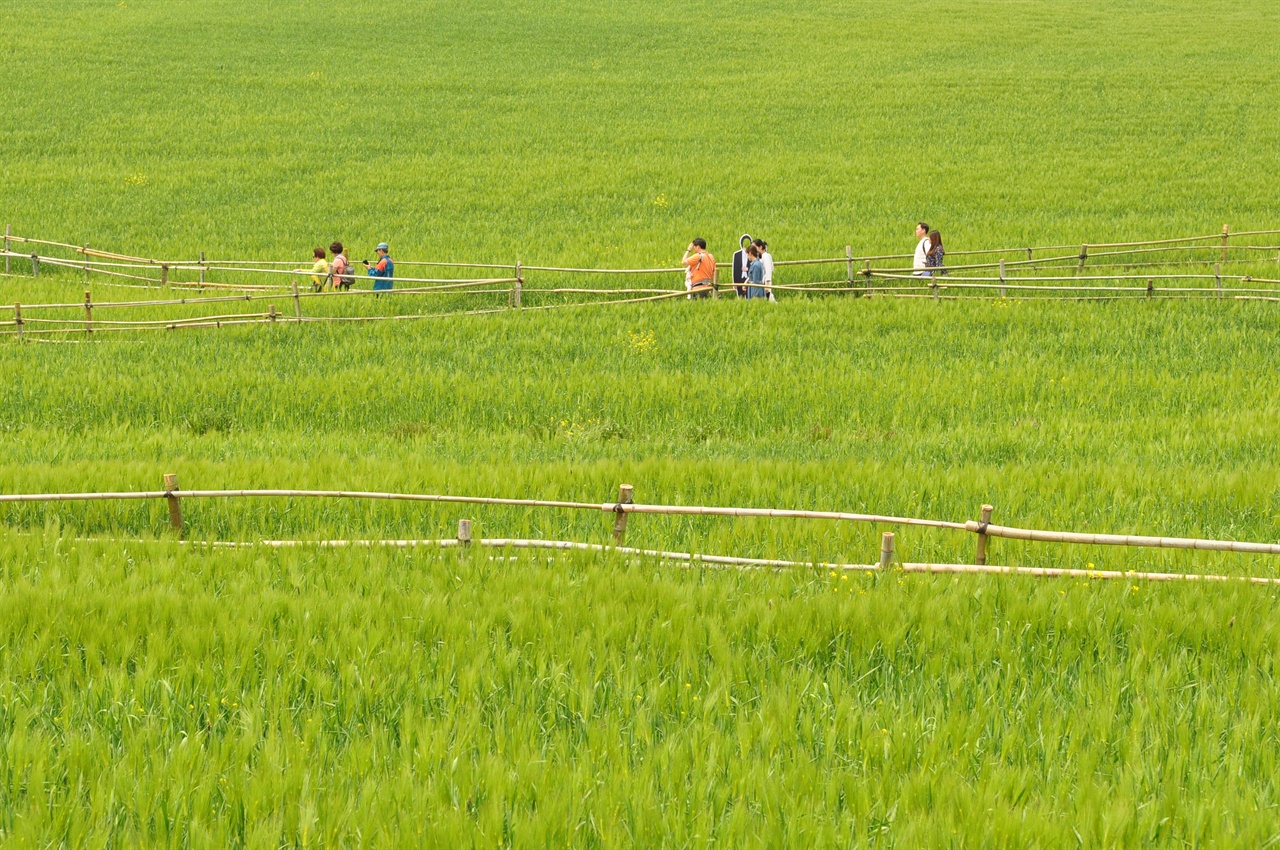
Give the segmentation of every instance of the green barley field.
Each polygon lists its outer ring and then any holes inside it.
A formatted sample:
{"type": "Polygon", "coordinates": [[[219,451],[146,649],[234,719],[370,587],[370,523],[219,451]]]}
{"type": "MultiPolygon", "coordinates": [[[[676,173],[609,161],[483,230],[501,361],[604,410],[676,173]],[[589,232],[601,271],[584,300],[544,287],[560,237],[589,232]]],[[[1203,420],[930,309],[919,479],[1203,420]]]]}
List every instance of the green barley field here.
{"type": "MultiPolygon", "coordinates": [[[[1280,842],[1280,587],[908,574],[705,569],[627,555],[486,549],[209,547],[206,541],[449,538],[467,517],[480,535],[608,543],[613,516],[554,509],[279,499],[184,502],[185,541],[171,535],[164,501],[0,505],[0,845],[7,847],[1268,847],[1280,842]]],[[[1279,227],[1272,176],[1280,169],[1280,90],[1274,87],[1280,7],[1259,1],[893,3],[443,3],[10,0],[0,8],[0,218],[17,233],[142,256],[302,259],[336,238],[364,256],[386,239],[398,258],[625,268],[673,265],[694,235],[725,259],[743,230],[766,236],[778,259],[909,252],[917,218],[941,228],[950,249],[1148,239],[1279,227]]],[[[156,490],[169,472],[186,488],[338,488],[607,502],[628,482],[640,502],[858,511],[965,521],[991,502],[998,521],[1021,527],[1280,541],[1278,305],[1238,300],[943,300],[782,295],[778,303],[672,301],[363,324],[299,324],[0,340],[0,493],[156,490]]],[[[810,521],[631,516],[627,542],[644,547],[797,561],[871,563],[891,529],[902,561],[972,562],[973,536],[951,531],[810,521]]],[[[1280,577],[1275,557],[992,541],[992,564],[1280,577]]],[[[82,275],[15,262],[0,304],[80,300],[82,275]]],[[[1261,254],[1241,273],[1280,279],[1275,253],[1261,254]]],[[[94,279],[96,302],[135,296],[94,279]]],[[[364,298],[361,314],[410,309],[364,298]]]]}

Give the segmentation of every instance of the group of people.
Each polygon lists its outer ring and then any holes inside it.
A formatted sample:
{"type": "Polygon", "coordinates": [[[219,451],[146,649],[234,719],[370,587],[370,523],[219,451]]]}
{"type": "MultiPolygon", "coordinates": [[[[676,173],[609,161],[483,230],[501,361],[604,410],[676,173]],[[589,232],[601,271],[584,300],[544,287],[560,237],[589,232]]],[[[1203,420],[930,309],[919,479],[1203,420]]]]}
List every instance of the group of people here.
{"type": "MultiPolygon", "coordinates": [[[[775,300],[773,289],[773,276],[774,262],[766,241],[744,234],[740,239],[741,249],[733,254],[732,275],[735,295],[741,298],[775,300]]],[[[708,250],[705,239],[696,238],[688,245],[681,262],[685,269],[685,286],[689,299],[709,297],[715,289],[716,260],[708,250]]],[[[930,228],[926,222],[920,220],[916,227],[917,244],[913,264],[913,274],[925,277],[948,274],[943,264],[945,253],[940,232],[930,228]]]]}
{"type": "MultiPolygon", "coordinates": [[[[775,300],[773,289],[774,261],[764,240],[744,234],[740,237],[740,249],[733,254],[732,272],[734,292],[739,298],[775,300]]],[[[328,286],[335,290],[349,290],[355,281],[353,268],[340,241],[329,245],[332,261],[322,246],[315,248],[313,254],[315,261],[311,270],[312,287],[317,293],[328,286]]],[[[689,243],[682,260],[685,271],[685,286],[689,299],[709,297],[716,287],[716,260],[708,250],[705,238],[696,238],[689,243]]],[[[947,273],[943,267],[944,251],[940,232],[921,220],[916,227],[917,244],[913,266],[913,274],[926,277],[947,273]]],[[[394,265],[387,242],[376,245],[377,261],[362,260],[367,276],[373,278],[373,291],[392,290],[394,283],[394,265]]]]}
{"type": "MultiPolygon", "coordinates": [[[[323,247],[316,247],[312,253],[315,261],[311,270],[312,291],[320,292],[327,286],[335,290],[349,290],[354,283],[355,277],[352,264],[346,255],[342,242],[334,242],[328,247],[333,256],[331,262],[323,247]]],[[[377,261],[371,264],[370,260],[362,260],[367,276],[373,278],[373,290],[378,291],[392,290],[394,283],[394,263],[389,254],[389,246],[384,241],[376,246],[377,261]]]]}
{"type": "MultiPolygon", "coordinates": [[[[774,263],[765,241],[744,233],[740,239],[740,249],[733,254],[732,274],[735,294],[740,298],[775,300],[772,289],[774,263]]],[[[689,299],[709,297],[715,287],[716,262],[714,256],[708,253],[705,239],[696,238],[688,246],[682,260],[685,270],[685,284],[689,299]]]]}

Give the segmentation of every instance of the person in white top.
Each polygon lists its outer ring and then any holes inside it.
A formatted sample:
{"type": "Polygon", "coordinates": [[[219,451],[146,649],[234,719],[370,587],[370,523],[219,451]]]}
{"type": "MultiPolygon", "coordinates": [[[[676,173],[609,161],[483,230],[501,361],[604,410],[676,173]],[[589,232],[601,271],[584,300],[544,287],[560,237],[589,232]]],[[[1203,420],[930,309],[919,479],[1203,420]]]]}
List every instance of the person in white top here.
{"type": "Polygon", "coordinates": [[[770,301],[776,301],[772,288],[773,280],[774,261],[771,254],[767,251],[767,243],[763,240],[757,238],[752,241],[760,250],[761,254],[761,261],[763,265],[764,282],[768,299],[770,301]]]}
{"type": "Polygon", "coordinates": [[[929,276],[926,260],[929,248],[929,240],[928,236],[930,229],[927,223],[922,221],[917,224],[915,233],[918,240],[918,244],[915,251],[913,267],[913,274],[919,276],[929,276]]]}

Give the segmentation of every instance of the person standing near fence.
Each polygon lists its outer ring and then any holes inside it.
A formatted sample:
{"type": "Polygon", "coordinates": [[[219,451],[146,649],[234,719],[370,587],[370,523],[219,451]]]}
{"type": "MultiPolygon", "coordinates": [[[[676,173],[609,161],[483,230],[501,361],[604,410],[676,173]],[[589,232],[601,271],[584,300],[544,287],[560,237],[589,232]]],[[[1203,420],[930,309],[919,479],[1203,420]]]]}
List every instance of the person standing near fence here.
{"type": "Polygon", "coordinates": [[[928,235],[925,262],[926,267],[935,271],[926,271],[925,276],[935,276],[939,274],[946,275],[946,271],[943,267],[945,253],[939,231],[931,230],[928,235]]]}
{"type": "Polygon", "coordinates": [[[344,252],[343,243],[334,241],[330,246],[330,252],[334,255],[330,267],[330,273],[332,280],[332,286],[335,291],[339,289],[349,290],[352,283],[351,269],[350,262],[344,252]]]}
{"type": "Polygon", "coordinates": [[[753,242],[747,249],[750,262],[747,273],[747,299],[768,299],[768,290],[764,287],[765,275],[765,268],[760,247],[753,242]]]}
{"type": "Polygon", "coordinates": [[[312,288],[314,292],[320,292],[327,281],[329,273],[329,265],[326,259],[327,255],[324,248],[318,247],[313,250],[313,256],[315,259],[312,269],[312,288]]]}
{"type": "Polygon", "coordinates": [[[763,264],[763,269],[764,283],[769,301],[776,301],[772,287],[773,281],[774,262],[772,256],[768,251],[767,246],[767,242],[758,238],[752,241],[758,247],[760,254],[760,259],[763,264]]]}
{"type": "Polygon", "coordinates": [[[701,238],[696,238],[688,246],[681,263],[690,271],[686,282],[691,289],[690,298],[708,298],[714,286],[714,278],[716,265],[714,257],[706,250],[706,241],[701,238]]]}
{"type": "Polygon", "coordinates": [[[362,261],[367,268],[367,275],[374,278],[373,291],[384,291],[393,289],[394,279],[394,264],[392,259],[389,255],[389,245],[384,242],[378,244],[375,249],[378,256],[378,262],[371,266],[368,260],[362,261]]]}
{"type": "Polygon", "coordinates": [[[928,276],[926,260],[928,249],[928,236],[930,229],[927,223],[920,221],[917,225],[915,233],[918,241],[914,255],[913,274],[920,276],[928,276]]]}

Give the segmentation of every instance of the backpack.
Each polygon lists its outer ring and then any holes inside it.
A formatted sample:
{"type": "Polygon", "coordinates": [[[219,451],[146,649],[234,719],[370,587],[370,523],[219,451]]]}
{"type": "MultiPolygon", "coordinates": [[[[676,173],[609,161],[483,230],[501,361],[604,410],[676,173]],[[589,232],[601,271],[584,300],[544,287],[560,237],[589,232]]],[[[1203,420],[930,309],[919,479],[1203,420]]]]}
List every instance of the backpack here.
{"type": "Polygon", "coordinates": [[[351,270],[351,264],[345,255],[341,254],[336,257],[331,269],[333,278],[333,284],[335,288],[349,289],[353,283],[354,279],[350,272],[351,270]]]}

